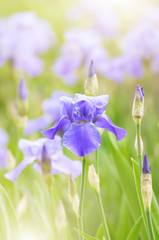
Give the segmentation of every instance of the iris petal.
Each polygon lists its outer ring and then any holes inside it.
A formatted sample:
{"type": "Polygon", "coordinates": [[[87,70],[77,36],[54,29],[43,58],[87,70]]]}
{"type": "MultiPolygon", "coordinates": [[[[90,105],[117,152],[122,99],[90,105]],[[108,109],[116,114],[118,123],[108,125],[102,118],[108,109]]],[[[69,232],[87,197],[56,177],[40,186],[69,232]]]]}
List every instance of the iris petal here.
{"type": "Polygon", "coordinates": [[[114,133],[116,137],[116,138],[118,141],[122,139],[126,136],[127,132],[126,130],[119,127],[115,126],[109,117],[105,114],[104,114],[100,117],[99,117],[95,123],[97,127],[102,128],[104,128],[109,131],[114,133]]]}
{"type": "Polygon", "coordinates": [[[65,131],[69,128],[71,124],[69,119],[64,116],[62,117],[56,122],[52,128],[45,130],[41,131],[42,134],[46,137],[50,139],[54,139],[55,135],[59,129],[60,130],[63,126],[65,127],[64,130],[65,131]]]}
{"type": "Polygon", "coordinates": [[[29,165],[33,163],[36,159],[35,157],[27,157],[29,158],[24,158],[24,160],[20,162],[20,163],[14,170],[9,172],[4,175],[5,177],[13,182],[15,182],[23,170],[29,165]]]}
{"type": "Polygon", "coordinates": [[[82,157],[94,151],[100,147],[101,143],[101,137],[98,130],[96,128],[94,124],[89,122],[90,123],[81,123],[83,124],[73,123],[71,126],[65,133],[63,137],[63,145],[72,152],[77,155],[82,157]]]}
{"type": "Polygon", "coordinates": [[[61,153],[57,154],[55,154],[55,155],[51,157],[52,163],[52,172],[56,172],[57,171],[62,172],[66,174],[68,174],[73,173],[71,174],[75,177],[74,178],[79,176],[81,174],[82,170],[82,163],[79,161],[73,161],[71,160],[63,154],[61,153]]]}

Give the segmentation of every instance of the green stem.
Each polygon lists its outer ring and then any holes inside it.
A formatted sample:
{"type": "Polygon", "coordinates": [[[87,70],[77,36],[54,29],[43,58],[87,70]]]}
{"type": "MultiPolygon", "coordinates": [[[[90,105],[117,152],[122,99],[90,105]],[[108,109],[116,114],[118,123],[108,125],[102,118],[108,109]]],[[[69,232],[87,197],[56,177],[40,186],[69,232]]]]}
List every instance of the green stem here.
{"type": "Polygon", "coordinates": [[[137,156],[139,167],[140,174],[141,176],[142,166],[142,156],[141,141],[141,124],[140,120],[139,120],[136,125],[136,129],[137,139],[137,156]]]}
{"type": "MultiPolygon", "coordinates": [[[[81,185],[80,200],[79,212],[80,216],[80,231],[83,232],[83,206],[84,194],[85,180],[86,164],[86,160],[84,155],[82,163],[82,170],[81,185]]],[[[84,237],[81,237],[82,240],[84,240],[84,237]]]]}
{"type": "Polygon", "coordinates": [[[149,232],[150,240],[155,240],[154,231],[153,233],[153,228],[152,224],[151,215],[150,211],[145,211],[146,215],[146,218],[149,232]]]}
{"type": "MultiPolygon", "coordinates": [[[[110,236],[107,224],[105,215],[103,206],[102,201],[101,195],[100,191],[95,193],[97,194],[97,197],[98,202],[100,213],[102,218],[103,226],[105,234],[106,240],[110,240],[110,236]]],[[[99,153],[97,149],[96,151],[96,172],[99,177],[99,153]]]]}
{"type": "Polygon", "coordinates": [[[97,198],[100,211],[101,216],[102,218],[103,226],[105,234],[106,240],[111,240],[107,224],[106,220],[103,206],[100,192],[97,193],[97,198]]]}

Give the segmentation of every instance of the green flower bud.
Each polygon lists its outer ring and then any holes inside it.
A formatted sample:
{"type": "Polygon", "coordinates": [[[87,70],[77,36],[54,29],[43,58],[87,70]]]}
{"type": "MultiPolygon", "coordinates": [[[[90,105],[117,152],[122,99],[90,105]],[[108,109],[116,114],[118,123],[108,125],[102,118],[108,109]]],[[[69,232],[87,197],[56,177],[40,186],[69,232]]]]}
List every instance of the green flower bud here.
{"type": "Polygon", "coordinates": [[[91,61],[89,68],[89,72],[88,76],[85,81],[85,94],[87,95],[96,96],[98,92],[98,80],[95,72],[94,65],[93,61],[91,61]]]}
{"type": "Polygon", "coordinates": [[[139,120],[140,122],[142,118],[143,118],[144,110],[144,94],[143,87],[140,87],[139,84],[136,86],[136,90],[133,104],[132,111],[132,115],[135,122],[136,124],[139,120]]]}
{"type": "Polygon", "coordinates": [[[96,171],[93,164],[89,166],[88,175],[88,179],[91,186],[98,194],[100,191],[100,187],[99,183],[100,183],[98,175],[97,176],[96,171]]]}

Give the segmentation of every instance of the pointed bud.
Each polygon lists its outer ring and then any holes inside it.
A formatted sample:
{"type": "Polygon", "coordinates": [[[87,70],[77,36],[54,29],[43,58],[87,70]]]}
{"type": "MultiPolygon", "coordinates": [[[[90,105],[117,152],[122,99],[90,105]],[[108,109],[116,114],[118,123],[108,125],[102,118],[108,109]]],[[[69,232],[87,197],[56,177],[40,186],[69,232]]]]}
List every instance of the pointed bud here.
{"type": "Polygon", "coordinates": [[[152,184],[151,169],[149,161],[147,156],[145,153],[143,164],[141,179],[141,190],[142,196],[144,207],[146,211],[148,210],[149,212],[150,208],[152,199],[152,184]]]}
{"type": "Polygon", "coordinates": [[[60,199],[56,214],[55,219],[55,224],[58,230],[61,231],[66,225],[66,216],[64,207],[62,202],[60,199]]]}
{"type": "Polygon", "coordinates": [[[136,90],[133,104],[132,111],[132,115],[135,122],[136,124],[139,120],[140,122],[142,118],[144,113],[144,92],[143,87],[140,87],[139,83],[136,87],[136,90]]]}
{"type": "Polygon", "coordinates": [[[16,212],[19,218],[23,216],[27,210],[28,206],[28,201],[26,196],[23,196],[19,202],[17,207],[16,212]]]}
{"type": "Polygon", "coordinates": [[[77,191],[77,187],[72,174],[70,174],[69,179],[68,189],[68,193],[69,199],[72,204],[73,209],[77,217],[79,216],[79,199],[77,191]]]}
{"type": "Polygon", "coordinates": [[[15,158],[10,150],[8,150],[7,153],[7,170],[13,170],[11,169],[15,168],[16,163],[16,159],[15,158]]]}
{"type": "Polygon", "coordinates": [[[97,176],[96,171],[93,164],[89,166],[88,175],[88,179],[91,186],[98,194],[100,192],[99,179],[98,174],[97,176]]]}
{"type": "Polygon", "coordinates": [[[18,88],[18,96],[22,101],[26,101],[28,97],[29,92],[28,91],[25,81],[23,77],[21,77],[18,88]]]}
{"type": "Polygon", "coordinates": [[[89,68],[88,76],[85,81],[85,91],[86,95],[96,96],[98,92],[98,81],[95,71],[94,64],[93,60],[91,60],[89,68]]]}
{"type": "Polygon", "coordinates": [[[46,149],[45,143],[42,148],[42,155],[41,159],[42,171],[44,175],[45,176],[50,175],[51,171],[51,160],[49,155],[48,154],[47,147],[46,149]]]}

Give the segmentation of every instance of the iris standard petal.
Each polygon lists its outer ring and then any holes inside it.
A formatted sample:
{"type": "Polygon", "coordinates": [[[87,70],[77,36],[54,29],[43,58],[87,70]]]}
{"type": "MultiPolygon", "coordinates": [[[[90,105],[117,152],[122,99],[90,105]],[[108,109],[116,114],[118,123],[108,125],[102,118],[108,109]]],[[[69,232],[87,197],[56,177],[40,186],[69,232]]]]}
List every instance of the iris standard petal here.
{"type": "Polygon", "coordinates": [[[100,116],[95,123],[97,127],[101,128],[105,128],[105,129],[114,133],[116,137],[116,138],[118,141],[125,137],[127,133],[127,131],[126,130],[119,127],[115,126],[109,117],[105,114],[103,114],[102,116],[101,114],[101,118],[100,116]]]}
{"type": "Polygon", "coordinates": [[[55,135],[59,129],[60,130],[64,125],[65,127],[65,131],[70,127],[71,123],[69,119],[64,116],[62,116],[54,125],[52,128],[45,130],[41,131],[42,134],[46,137],[50,139],[54,139],[55,135]]]}
{"type": "Polygon", "coordinates": [[[96,128],[94,124],[89,122],[90,123],[81,123],[83,124],[73,123],[71,126],[64,134],[63,139],[63,145],[72,152],[77,155],[82,157],[94,151],[100,147],[101,143],[101,137],[98,130],[96,128]]]}
{"type": "Polygon", "coordinates": [[[15,182],[23,170],[29,165],[33,163],[36,159],[35,157],[27,157],[29,158],[24,158],[24,160],[20,162],[20,163],[14,170],[9,172],[4,175],[5,177],[6,178],[12,181],[13,182],[15,182]]]}
{"type": "Polygon", "coordinates": [[[56,154],[51,157],[52,163],[52,172],[56,172],[57,171],[62,172],[66,174],[68,174],[72,173],[72,174],[74,178],[79,176],[81,174],[82,170],[82,163],[79,161],[75,161],[71,160],[63,154],[61,153],[57,153],[59,154],[56,154]]]}

